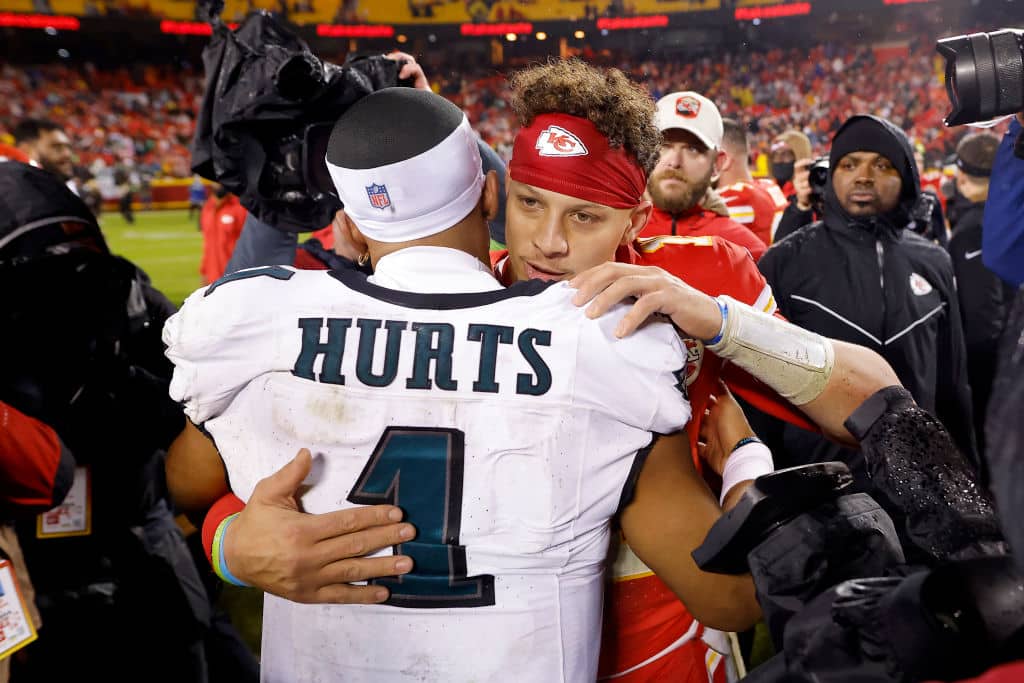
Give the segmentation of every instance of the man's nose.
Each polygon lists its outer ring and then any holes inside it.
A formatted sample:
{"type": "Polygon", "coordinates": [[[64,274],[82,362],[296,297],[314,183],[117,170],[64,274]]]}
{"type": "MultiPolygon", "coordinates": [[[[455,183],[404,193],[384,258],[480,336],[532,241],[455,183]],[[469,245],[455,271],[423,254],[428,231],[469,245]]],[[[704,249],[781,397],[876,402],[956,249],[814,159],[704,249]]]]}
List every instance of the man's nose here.
{"type": "Polygon", "coordinates": [[[546,257],[554,257],[566,255],[568,248],[568,243],[560,217],[553,213],[547,217],[535,236],[534,243],[538,250],[546,257]]]}

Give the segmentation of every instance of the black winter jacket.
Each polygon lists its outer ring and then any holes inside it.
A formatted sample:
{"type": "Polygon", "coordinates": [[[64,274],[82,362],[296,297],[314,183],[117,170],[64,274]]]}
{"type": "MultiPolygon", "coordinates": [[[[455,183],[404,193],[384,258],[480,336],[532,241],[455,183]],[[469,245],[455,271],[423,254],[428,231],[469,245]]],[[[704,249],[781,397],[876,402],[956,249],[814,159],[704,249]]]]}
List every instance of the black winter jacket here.
{"type": "Polygon", "coordinates": [[[975,430],[979,446],[984,453],[983,426],[996,369],[997,348],[1014,294],[1013,289],[985,266],[982,260],[982,221],[985,203],[971,203],[958,215],[949,246],[957,283],[958,295],[967,351],[967,366],[973,401],[975,430]]]}
{"type": "MultiPolygon", "coordinates": [[[[910,145],[903,132],[883,122],[901,144],[908,159],[900,208],[885,216],[854,219],[842,209],[830,183],[826,191],[824,220],[801,229],[771,247],[758,264],[773,290],[780,310],[792,323],[829,337],[869,347],[885,357],[920,406],[940,418],[969,459],[977,464],[970,390],[967,377],[965,344],[951,260],[945,250],[911,231],[910,209],[919,197],[919,183],[910,145]]],[[[807,461],[836,455],[820,448],[817,457],[806,452],[808,444],[799,446],[806,454],[790,454],[807,461]]]]}

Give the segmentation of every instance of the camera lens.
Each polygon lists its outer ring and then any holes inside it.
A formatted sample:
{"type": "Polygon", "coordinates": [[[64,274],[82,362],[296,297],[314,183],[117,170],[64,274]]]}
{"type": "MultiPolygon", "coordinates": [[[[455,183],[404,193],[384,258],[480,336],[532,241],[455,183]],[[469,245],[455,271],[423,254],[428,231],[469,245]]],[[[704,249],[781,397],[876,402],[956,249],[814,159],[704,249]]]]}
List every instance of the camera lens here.
{"type": "Polygon", "coordinates": [[[946,125],[952,126],[987,120],[1002,115],[1015,113],[1024,110],[1024,30],[1005,29],[999,31],[958,36],[938,41],[936,48],[946,61],[945,73],[947,93],[953,108],[945,120],[946,125]]]}

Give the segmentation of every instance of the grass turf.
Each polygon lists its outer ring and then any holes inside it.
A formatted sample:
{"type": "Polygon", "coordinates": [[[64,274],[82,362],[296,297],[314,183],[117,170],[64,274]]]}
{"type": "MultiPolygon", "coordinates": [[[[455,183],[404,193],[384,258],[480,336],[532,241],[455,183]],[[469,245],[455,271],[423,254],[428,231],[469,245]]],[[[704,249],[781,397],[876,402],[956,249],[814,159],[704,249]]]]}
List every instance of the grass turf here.
{"type": "MultiPolygon", "coordinates": [[[[128,224],[118,212],[106,212],[99,218],[102,229],[112,251],[130,260],[147,272],[156,287],[179,307],[186,297],[201,285],[199,270],[202,248],[202,237],[197,228],[198,214],[190,221],[187,210],[170,210],[166,211],[136,212],[134,224],[128,224]]],[[[501,245],[492,240],[491,249],[501,249],[501,245]]],[[[307,236],[299,236],[302,241],[307,236]]]]}
{"type": "Polygon", "coordinates": [[[187,210],[136,212],[134,224],[128,224],[121,215],[115,212],[105,212],[100,219],[101,227],[112,251],[130,260],[147,272],[156,288],[163,292],[175,305],[180,305],[187,296],[201,285],[200,275],[198,271],[202,249],[202,237],[197,228],[198,214],[190,221],[187,210]]]}

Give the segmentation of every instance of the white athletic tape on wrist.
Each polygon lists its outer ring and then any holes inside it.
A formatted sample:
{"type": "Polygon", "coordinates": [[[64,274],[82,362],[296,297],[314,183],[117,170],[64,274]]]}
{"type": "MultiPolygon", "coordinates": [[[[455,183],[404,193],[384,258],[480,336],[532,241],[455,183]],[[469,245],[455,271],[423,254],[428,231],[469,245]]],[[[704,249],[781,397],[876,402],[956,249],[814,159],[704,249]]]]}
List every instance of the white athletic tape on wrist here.
{"type": "Polygon", "coordinates": [[[774,471],[774,466],[770,449],[761,442],[752,442],[738,448],[730,454],[723,469],[722,478],[722,490],[720,498],[720,504],[724,505],[725,498],[731,489],[736,485],[742,482],[755,479],[760,476],[774,471]]]}
{"type": "Polygon", "coordinates": [[[828,382],[835,362],[834,349],[831,340],[770,315],[723,295],[717,298],[729,308],[724,333],[718,343],[706,346],[710,351],[742,368],[797,406],[806,404],[821,394],[828,382]]]}

